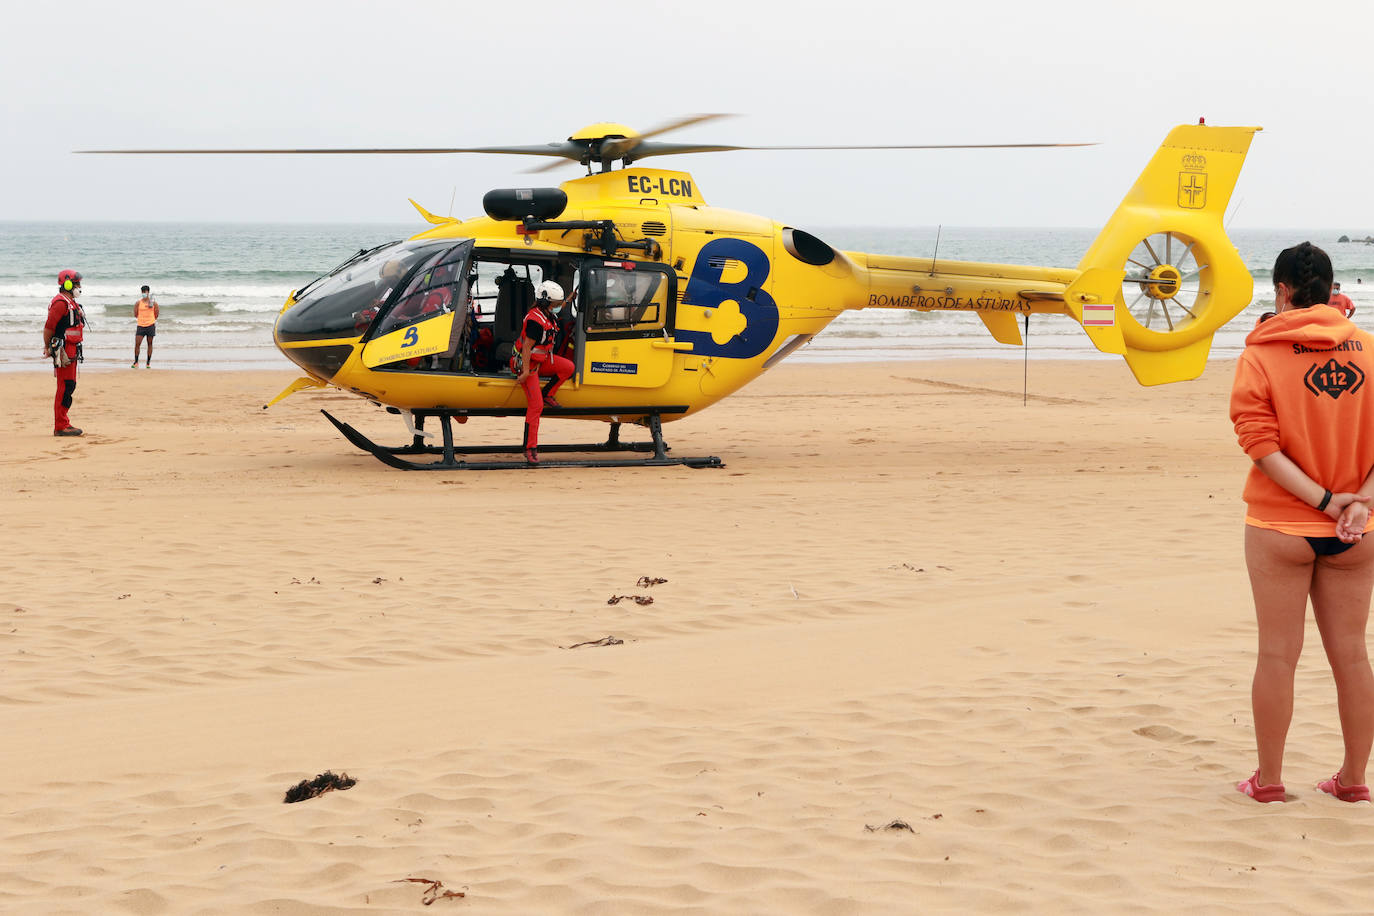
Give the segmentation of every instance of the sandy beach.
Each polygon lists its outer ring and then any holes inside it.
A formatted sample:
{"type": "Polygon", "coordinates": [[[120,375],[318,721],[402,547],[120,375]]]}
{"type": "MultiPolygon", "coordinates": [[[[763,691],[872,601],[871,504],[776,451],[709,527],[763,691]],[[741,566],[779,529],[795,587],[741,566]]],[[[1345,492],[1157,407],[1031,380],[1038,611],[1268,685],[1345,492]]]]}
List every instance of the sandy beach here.
{"type": "MultiPolygon", "coordinates": [[[[1330,676],[1310,625],[1285,771],[1289,804],[1258,806],[1232,789],[1255,768],[1249,697],[1254,625],[1241,548],[1243,457],[1225,414],[1232,364],[1213,364],[1201,381],[1143,390],[1119,361],[1032,362],[1025,404],[1021,363],[1011,359],[779,367],[724,403],[664,428],[676,453],[720,455],[726,468],[402,473],[349,446],[317,412],[323,406],[381,442],[401,442],[401,421],[341,392],[300,394],[262,411],[293,372],[108,371],[83,374],[72,414],[85,439],[52,438],[50,373],[2,374],[0,618],[0,910],[9,913],[589,913],[1206,912],[1365,911],[1374,811],[1321,796],[1312,785],[1337,767],[1342,749],[1330,676]],[[284,805],[285,790],[328,769],[357,779],[355,787],[284,805]]],[[[604,426],[549,419],[544,441],[598,439],[604,426]]],[[[518,441],[519,419],[462,426],[476,441],[518,441]]]]}

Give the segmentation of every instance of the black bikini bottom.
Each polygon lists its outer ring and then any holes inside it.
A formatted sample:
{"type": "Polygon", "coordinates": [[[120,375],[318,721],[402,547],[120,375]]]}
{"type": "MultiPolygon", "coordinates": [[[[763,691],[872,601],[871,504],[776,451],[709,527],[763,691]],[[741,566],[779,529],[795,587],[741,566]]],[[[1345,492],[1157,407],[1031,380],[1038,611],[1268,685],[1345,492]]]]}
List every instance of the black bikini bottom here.
{"type": "Polygon", "coordinates": [[[1306,537],[1305,539],[1313,549],[1315,556],[1333,556],[1338,555],[1355,546],[1355,543],[1346,543],[1335,537],[1306,537]]]}

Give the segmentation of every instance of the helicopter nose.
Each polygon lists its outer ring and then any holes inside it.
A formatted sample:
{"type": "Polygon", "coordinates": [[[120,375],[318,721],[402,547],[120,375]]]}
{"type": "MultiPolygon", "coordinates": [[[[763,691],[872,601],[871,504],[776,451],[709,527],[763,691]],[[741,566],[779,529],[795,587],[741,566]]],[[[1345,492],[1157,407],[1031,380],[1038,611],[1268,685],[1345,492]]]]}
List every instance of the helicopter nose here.
{"type": "Polygon", "coordinates": [[[285,343],[279,337],[276,343],[284,355],[311,375],[326,381],[331,380],[348,360],[353,353],[354,345],[337,343],[325,344],[299,343],[285,343]]]}
{"type": "Polygon", "coordinates": [[[313,307],[314,303],[301,303],[289,302],[278,317],[274,329],[274,341],[283,354],[311,375],[326,381],[330,380],[348,360],[354,349],[354,341],[340,338],[355,338],[358,334],[351,322],[342,327],[328,315],[313,307]]]}
{"type": "Polygon", "coordinates": [[[278,317],[274,329],[274,341],[283,354],[312,375],[325,380],[331,379],[350,357],[361,334],[356,313],[351,304],[328,298],[301,301],[289,300],[278,317]]]}

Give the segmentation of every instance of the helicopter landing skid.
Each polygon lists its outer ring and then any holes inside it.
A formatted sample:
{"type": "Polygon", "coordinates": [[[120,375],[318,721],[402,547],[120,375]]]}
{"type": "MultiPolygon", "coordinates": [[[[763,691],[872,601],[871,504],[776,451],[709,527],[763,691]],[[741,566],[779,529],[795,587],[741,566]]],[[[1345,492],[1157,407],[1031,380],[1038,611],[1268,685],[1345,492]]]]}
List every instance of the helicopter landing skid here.
{"type": "MultiPolygon", "coordinates": [[[[553,467],[654,467],[683,466],[695,468],[724,468],[724,463],[716,456],[692,457],[670,457],[662,435],[660,409],[647,411],[646,422],[653,438],[648,442],[626,442],[619,439],[620,422],[612,422],[607,440],[603,443],[583,444],[540,444],[539,453],[590,453],[639,452],[652,453],[642,458],[601,458],[570,460],[541,460],[536,466],[523,459],[524,445],[455,446],[451,423],[452,417],[475,415],[477,411],[427,411],[416,414],[418,431],[410,445],[398,447],[380,446],[324,409],[320,411],[349,442],[391,467],[406,470],[496,470],[553,467]],[[443,436],[443,446],[424,444],[423,420],[431,415],[439,419],[443,436]],[[462,460],[459,455],[521,455],[521,460],[498,460],[472,461],[462,460]],[[402,457],[407,455],[436,455],[440,460],[427,462],[412,461],[402,457]]],[[[636,411],[620,408],[626,414],[636,411]]],[[[572,413],[565,409],[558,413],[572,413]]]]}

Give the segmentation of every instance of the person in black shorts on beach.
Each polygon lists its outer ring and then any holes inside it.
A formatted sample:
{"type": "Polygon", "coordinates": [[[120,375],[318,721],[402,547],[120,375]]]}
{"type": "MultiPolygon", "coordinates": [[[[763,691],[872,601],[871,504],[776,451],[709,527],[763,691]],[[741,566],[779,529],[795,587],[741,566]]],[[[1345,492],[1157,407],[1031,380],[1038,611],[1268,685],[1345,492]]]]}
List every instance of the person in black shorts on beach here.
{"type": "Polygon", "coordinates": [[[147,354],[145,360],[145,368],[150,368],[151,357],[153,349],[153,342],[156,332],[156,322],[159,316],[159,307],[156,301],[151,295],[149,286],[144,284],[141,288],[142,296],[134,306],[134,316],[137,322],[133,363],[131,368],[137,368],[142,342],[147,339],[147,354]]]}

